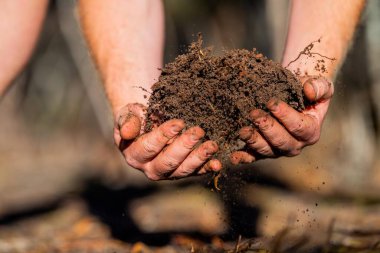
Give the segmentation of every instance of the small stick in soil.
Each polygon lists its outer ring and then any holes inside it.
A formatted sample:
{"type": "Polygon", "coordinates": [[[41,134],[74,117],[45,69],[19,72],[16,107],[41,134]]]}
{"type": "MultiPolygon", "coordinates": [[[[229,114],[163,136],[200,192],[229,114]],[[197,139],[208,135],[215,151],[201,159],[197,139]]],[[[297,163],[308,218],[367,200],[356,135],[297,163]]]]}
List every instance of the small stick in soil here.
{"type": "Polygon", "coordinates": [[[328,227],[327,230],[327,234],[324,249],[323,247],[323,252],[326,253],[330,252],[331,248],[331,242],[334,230],[335,221],[336,221],[334,217],[330,222],[328,227]]]}
{"type": "Polygon", "coordinates": [[[317,40],[312,42],[303,49],[294,60],[290,61],[286,67],[287,68],[293,63],[297,61],[302,55],[306,55],[307,56],[312,57],[312,55],[317,55],[323,58],[325,58],[329,60],[333,61],[337,60],[335,58],[331,58],[323,55],[317,52],[311,52],[311,51],[313,48],[315,43],[320,43],[322,38],[320,38],[317,40]]]}
{"type": "Polygon", "coordinates": [[[131,86],[134,88],[138,88],[144,91],[145,92],[150,94],[151,96],[152,93],[143,87],[141,86],[131,86]]]}
{"type": "Polygon", "coordinates": [[[242,237],[240,234],[238,237],[238,241],[237,239],[235,246],[234,253],[238,253],[239,251],[241,241],[242,237]]]}
{"type": "Polygon", "coordinates": [[[285,239],[285,238],[289,231],[289,228],[284,228],[275,235],[272,242],[271,252],[276,253],[280,253],[280,251],[282,244],[285,239]]]}

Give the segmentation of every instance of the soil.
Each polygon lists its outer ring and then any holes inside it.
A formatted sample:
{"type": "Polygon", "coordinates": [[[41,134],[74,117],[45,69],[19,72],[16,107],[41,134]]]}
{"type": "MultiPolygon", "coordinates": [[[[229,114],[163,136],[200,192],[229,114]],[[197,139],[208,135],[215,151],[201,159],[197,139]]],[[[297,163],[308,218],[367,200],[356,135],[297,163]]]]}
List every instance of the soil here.
{"type": "Polygon", "coordinates": [[[301,110],[305,107],[301,84],[293,73],[275,62],[265,57],[255,49],[251,51],[244,49],[225,50],[223,56],[214,56],[211,48],[203,48],[202,36],[198,35],[198,42],[193,42],[189,47],[187,53],[180,55],[172,62],[165,65],[157,83],[152,86],[152,91],[149,101],[149,107],[147,111],[147,118],[146,131],[150,131],[153,127],[171,119],[179,118],[185,120],[187,127],[198,125],[204,129],[206,133],[205,140],[215,140],[219,146],[218,158],[225,158],[232,152],[244,148],[244,144],[238,139],[238,130],[244,126],[253,125],[248,119],[249,112],[255,108],[267,110],[266,105],[271,98],[281,99],[297,110],[301,110]]]}

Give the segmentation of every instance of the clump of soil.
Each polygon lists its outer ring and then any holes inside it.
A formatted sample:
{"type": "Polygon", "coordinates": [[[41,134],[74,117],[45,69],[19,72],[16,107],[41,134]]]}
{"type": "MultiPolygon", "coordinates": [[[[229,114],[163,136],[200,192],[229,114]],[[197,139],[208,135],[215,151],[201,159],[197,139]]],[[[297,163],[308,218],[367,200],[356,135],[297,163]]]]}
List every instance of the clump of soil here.
{"type": "Polygon", "coordinates": [[[180,55],[172,62],[164,67],[157,83],[152,86],[152,93],[149,99],[149,107],[147,111],[147,118],[146,131],[150,131],[153,127],[171,119],[184,119],[188,127],[199,125],[206,133],[205,140],[215,140],[219,146],[219,155],[225,157],[232,152],[242,148],[241,143],[238,138],[238,130],[244,126],[252,125],[247,116],[252,109],[259,108],[267,111],[266,104],[273,97],[281,99],[297,110],[304,110],[304,102],[301,84],[293,73],[254,50],[236,49],[224,52],[222,56],[213,56],[211,48],[202,48],[203,38],[199,36],[198,41],[190,45],[186,54],[180,55]]]}

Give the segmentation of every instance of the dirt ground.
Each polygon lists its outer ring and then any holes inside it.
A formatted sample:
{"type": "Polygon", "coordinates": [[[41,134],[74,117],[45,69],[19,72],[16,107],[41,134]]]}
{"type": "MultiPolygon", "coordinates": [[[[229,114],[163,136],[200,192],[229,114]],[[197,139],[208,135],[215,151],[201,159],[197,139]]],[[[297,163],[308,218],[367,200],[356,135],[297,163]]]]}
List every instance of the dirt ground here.
{"type": "MultiPolygon", "coordinates": [[[[380,232],[380,205],[373,203],[363,203],[359,205],[356,201],[320,198],[309,196],[303,196],[271,187],[248,184],[239,189],[246,193],[240,196],[240,200],[231,196],[223,197],[224,192],[216,193],[206,186],[192,184],[174,187],[154,188],[135,188],[112,190],[97,184],[89,184],[83,192],[71,194],[49,205],[24,212],[10,214],[0,219],[0,252],[8,253],[25,252],[37,253],[50,252],[123,252],[142,253],[167,252],[180,253],[197,252],[201,253],[276,252],[379,252],[380,232]],[[261,231],[247,232],[253,225],[252,219],[261,231]],[[249,209],[243,203],[260,210],[253,219],[254,209],[249,209]],[[232,221],[237,218],[241,224],[232,221]],[[140,192],[140,197],[136,197],[136,192],[140,192]],[[266,234],[260,237],[255,233],[266,234]],[[214,198],[220,196],[223,201],[214,198]]],[[[230,191],[230,186],[224,185],[224,191],[230,191]]]]}

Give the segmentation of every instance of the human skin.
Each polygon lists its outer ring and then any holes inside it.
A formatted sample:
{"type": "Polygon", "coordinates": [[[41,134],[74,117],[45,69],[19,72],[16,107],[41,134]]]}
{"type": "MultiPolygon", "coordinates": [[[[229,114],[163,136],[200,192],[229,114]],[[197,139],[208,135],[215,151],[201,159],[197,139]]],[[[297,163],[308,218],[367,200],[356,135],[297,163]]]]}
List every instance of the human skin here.
{"type": "Polygon", "coordinates": [[[1,36],[0,47],[0,55],[3,56],[0,62],[0,96],[2,95],[13,80],[26,64],[34,48],[46,13],[46,9],[48,4],[48,0],[38,0],[34,1],[26,0],[0,0],[0,32],[1,36]]]}
{"type": "Polygon", "coordinates": [[[158,77],[160,73],[158,69],[162,66],[164,18],[162,2],[147,0],[115,0],[111,1],[97,0],[80,0],[79,5],[79,15],[84,33],[102,78],[106,92],[111,104],[115,120],[114,137],[116,143],[129,165],[140,170],[151,180],[169,179],[180,178],[195,174],[202,174],[208,171],[219,171],[223,165],[217,160],[207,161],[219,149],[215,141],[207,141],[194,148],[200,141],[205,133],[200,127],[192,127],[181,133],[186,126],[183,120],[177,119],[168,121],[146,134],[142,134],[144,122],[145,91],[137,86],[148,90],[158,77]]]}
{"type": "MultiPolygon", "coordinates": [[[[163,42],[163,10],[161,1],[139,0],[115,0],[111,1],[95,0],[90,1],[83,0],[79,1],[79,13],[83,29],[102,78],[115,117],[114,139],[129,165],[144,172],[149,179],[154,180],[180,178],[212,171],[219,171],[223,165],[217,160],[208,160],[219,149],[214,141],[205,142],[193,149],[204,135],[204,131],[198,127],[193,127],[181,133],[186,126],[182,120],[176,119],[168,121],[148,133],[143,133],[144,120],[145,92],[135,86],[141,86],[148,91],[158,76],[161,65],[163,42]]],[[[239,151],[231,154],[231,161],[236,164],[252,162],[260,158],[283,156],[293,156],[299,154],[304,146],[313,144],[318,141],[322,124],[333,92],[332,80],[338,67],[343,60],[364,4],[363,0],[326,0],[322,1],[306,0],[293,0],[288,36],[282,65],[287,66],[309,43],[323,36],[321,43],[315,46],[314,50],[321,54],[336,58],[333,62],[326,61],[327,75],[315,77],[314,62],[309,59],[291,64],[288,69],[297,70],[312,76],[300,78],[304,86],[305,95],[314,105],[300,113],[294,110],[283,102],[273,99],[268,104],[269,114],[257,109],[251,112],[250,117],[255,127],[246,127],[240,130],[240,138],[246,141],[250,150],[246,152],[239,151]]]]}
{"type": "Polygon", "coordinates": [[[323,0],[319,1],[311,0],[292,0],[291,5],[291,13],[285,50],[282,63],[286,67],[294,72],[300,72],[305,96],[313,104],[302,112],[298,112],[285,103],[276,99],[271,99],[267,104],[270,114],[260,110],[253,110],[249,117],[255,127],[243,127],[239,133],[241,139],[246,141],[248,148],[247,152],[239,151],[231,154],[231,160],[233,164],[244,163],[250,163],[259,159],[298,155],[305,146],[314,144],[320,139],[321,128],[329,106],[334,90],[333,81],[338,69],[345,57],[365,3],[365,0],[323,0]],[[307,45],[321,38],[319,43],[315,42],[312,51],[336,60],[330,60],[317,55],[313,58],[302,56],[296,62],[292,62],[307,45]],[[324,59],[327,72],[323,73],[315,69],[316,59],[324,59]]]}

